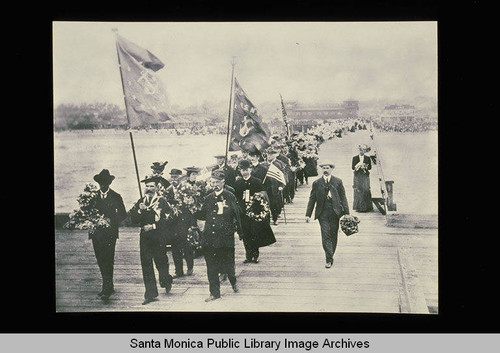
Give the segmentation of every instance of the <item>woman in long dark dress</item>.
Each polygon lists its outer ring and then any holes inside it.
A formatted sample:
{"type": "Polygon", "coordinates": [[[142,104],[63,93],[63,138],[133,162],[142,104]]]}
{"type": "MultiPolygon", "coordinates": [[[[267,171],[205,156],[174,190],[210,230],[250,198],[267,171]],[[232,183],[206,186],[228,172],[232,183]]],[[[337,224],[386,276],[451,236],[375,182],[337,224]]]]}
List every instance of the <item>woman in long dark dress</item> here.
{"type": "Polygon", "coordinates": [[[352,167],[354,175],[353,180],[354,195],[353,206],[353,210],[360,212],[368,212],[373,210],[370,187],[370,180],[371,160],[365,153],[368,149],[368,146],[364,145],[359,145],[359,155],[354,156],[352,160],[352,167]]]}

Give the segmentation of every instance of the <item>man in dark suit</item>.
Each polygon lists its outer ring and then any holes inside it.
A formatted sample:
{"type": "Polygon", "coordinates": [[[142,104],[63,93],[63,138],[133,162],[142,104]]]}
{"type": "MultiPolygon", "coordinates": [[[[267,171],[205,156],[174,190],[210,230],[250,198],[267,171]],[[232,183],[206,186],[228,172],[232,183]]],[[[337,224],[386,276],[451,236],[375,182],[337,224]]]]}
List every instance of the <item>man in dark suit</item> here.
{"type": "Polygon", "coordinates": [[[140,258],[145,290],[143,306],[157,299],[158,293],[157,284],[153,265],[153,261],[158,271],[160,287],[165,288],[167,294],[169,293],[172,285],[172,277],[169,273],[169,262],[166,250],[166,234],[165,230],[166,214],[170,211],[166,199],[158,194],[158,188],[159,180],[158,176],[148,176],[141,182],[145,183],[144,197],[139,199],[130,211],[130,215],[132,222],[140,226],[140,258]]]}
{"type": "Polygon", "coordinates": [[[103,169],[100,173],[94,176],[94,180],[100,185],[99,195],[96,201],[96,207],[98,211],[110,220],[110,227],[96,229],[93,233],[89,233],[89,238],[92,242],[96,258],[102,277],[102,289],[97,296],[105,300],[114,292],[113,277],[115,248],[117,240],[119,236],[119,225],[127,216],[126,210],[121,195],[109,188],[111,183],[115,177],[109,173],[109,170],[103,169]]]}
{"type": "Polygon", "coordinates": [[[211,182],[215,190],[207,195],[203,203],[202,209],[196,213],[196,217],[201,220],[205,220],[205,226],[201,238],[201,243],[205,257],[209,285],[210,295],[205,301],[212,301],[220,298],[220,288],[219,273],[226,273],[234,292],[238,292],[237,283],[235,273],[235,246],[234,233],[237,232],[241,240],[244,236],[241,226],[240,211],[236,198],[232,193],[224,189],[224,182],[225,176],[223,171],[219,170],[213,170],[211,178],[211,182]]]}
{"type": "Polygon", "coordinates": [[[339,224],[340,218],[344,215],[349,213],[349,209],[342,180],[330,174],[334,167],[333,163],[326,162],[321,164],[323,175],[313,183],[306,211],[306,222],[309,222],[314,207],[316,207],[314,219],[318,219],[321,229],[322,245],[325,253],[326,263],[325,267],[330,268],[333,263],[333,258],[337,244],[339,224]]]}

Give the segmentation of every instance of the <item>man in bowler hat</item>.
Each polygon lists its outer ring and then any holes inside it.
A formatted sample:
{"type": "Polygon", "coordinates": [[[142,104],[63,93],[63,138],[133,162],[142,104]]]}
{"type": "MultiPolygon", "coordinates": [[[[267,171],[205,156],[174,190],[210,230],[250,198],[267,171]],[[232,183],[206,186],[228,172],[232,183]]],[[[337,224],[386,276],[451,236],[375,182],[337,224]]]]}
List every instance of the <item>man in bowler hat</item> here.
{"type": "Polygon", "coordinates": [[[209,302],[220,298],[220,283],[218,273],[226,273],[234,292],[238,292],[237,283],[235,273],[235,246],[234,233],[237,232],[241,240],[244,235],[241,227],[240,210],[236,198],[232,193],[224,189],[224,182],[225,176],[223,171],[219,170],[213,170],[211,177],[211,182],[213,185],[214,191],[207,195],[203,203],[202,209],[196,213],[196,217],[201,220],[205,220],[205,226],[201,238],[201,243],[205,257],[210,295],[205,301],[209,302]]]}
{"type": "Polygon", "coordinates": [[[89,232],[89,237],[92,241],[95,255],[102,277],[102,289],[97,296],[103,299],[108,299],[111,294],[114,293],[113,274],[116,242],[119,236],[119,225],[127,216],[126,210],[121,195],[116,192],[109,187],[115,177],[111,175],[108,169],[104,169],[98,174],[94,176],[94,180],[100,185],[99,195],[96,201],[96,207],[98,211],[110,220],[110,227],[96,229],[91,235],[89,232]]]}
{"type": "Polygon", "coordinates": [[[339,224],[340,218],[344,215],[349,213],[349,209],[344,187],[341,179],[333,176],[331,172],[334,168],[334,163],[326,162],[319,165],[322,169],[322,176],[313,182],[307,207],[306,214],[306,222],[309,222],[314,206],[315,208],[315,215],[314,219],[318,219],[321,230],[322,245],[325,253],[326,262],[325,267],[330,269],[333,264],[333,258],[337,244],[339,224]]]}

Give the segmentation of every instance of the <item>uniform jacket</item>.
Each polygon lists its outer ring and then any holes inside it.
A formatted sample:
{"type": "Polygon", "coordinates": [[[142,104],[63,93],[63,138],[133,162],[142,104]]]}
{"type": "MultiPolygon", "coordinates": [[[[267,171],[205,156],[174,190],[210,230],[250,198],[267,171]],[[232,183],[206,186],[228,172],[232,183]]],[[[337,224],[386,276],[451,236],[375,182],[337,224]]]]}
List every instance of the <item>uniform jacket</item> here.
{"type": "Polygon", "coordinates": [[[146,196],[139,199],[129,212],[132,222],[139,225],[141,227],[140,235],[155,239],[164,243],[166,238],[165,232],[166,222],[165,213],[168,212],[169,208],[165,199],[159,195],[155,195],[149,203],[146,202],[146,196]],[[156,229],[148,231],[144,231],[142,228],[145,225],[152,225],[155,225],[156,229]],[[148,208],[140,211],[139,204],[144,202],[148,208]]]}
{"type": "Polygon", "coordinates": [[[198,219],[205,220],[204,230],[201,237],[201,246],[209,246],[217,248],[228,247],[235,247],[234,234],[236,231],[243,238],[243,232],[241,227],[240,208],[237,203],[236,197],[230,191],[224,190],[218,197],[214,192],[210,193],[204,200],[202,209],[195,214],[198,219]],[[223,203],[222,214],[219,213],[218,201],[223,203]]]}
{"type": "Polygon", "coordinates": [[[313,182],[306,212],[306,217],[311,217],[313,209],[316,205],[314,220],[319,217],[325,206],[327,199],[328,189],[331,192],[334,212],[339,218],[345,214],[349,214],[349,209],[344,187],[341,179],[330,175],[330,181],[327,185],[323,177],[319,178],[313,182]]]}
{"type": "Polygon", "coordinates": [[[106,228],[102,229],[96,229],[94,233],[89,235],[89,239],[96,237],[108,236],[112,238],[119,238],[119,231],[118,231],[120,223],[127,217],[127,214],[121,195],[109,188],[106,198],[102,199],[101,200],[100,195],[96,201],[96,209],[106,217],[110,219],[111,227],[106,228]]]}

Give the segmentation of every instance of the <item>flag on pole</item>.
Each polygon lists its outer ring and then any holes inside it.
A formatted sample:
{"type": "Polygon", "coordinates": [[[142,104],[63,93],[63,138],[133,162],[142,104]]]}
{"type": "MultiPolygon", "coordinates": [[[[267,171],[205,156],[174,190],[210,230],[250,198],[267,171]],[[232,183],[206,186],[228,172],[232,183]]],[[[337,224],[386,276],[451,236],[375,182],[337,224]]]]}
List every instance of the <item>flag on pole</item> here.
{"type": "Polygon", "coordinates": [[[230,139],[229,151],[244,150],[250,152],[262,151],[269,146],[268,140],[270,136],[270,132],[267,126],[262,120],[257,110],[239,84],[235,77],[234,82],[234,100],[230,139]]]}
{"type": "Polygon", "coordinates": [[[265,178],[268,178],[266,177],[272,178],[285,185],[287,184],[284,174],[274,163],[270,163],[269,167],[266,174],[265,178]]]}
{"type": "Polygon", "coordinates": [[[124,90],[125,100],[127,107],[127,113],[130,127],[147,126],[162,121],[171,120],[166,112],[167,108],[167,103],[166,94],[162,83],[155,72],[164,67],[164,63],[159,60],[156,56],[147,50],[117,35],[116,39],[124,90]]]}
{"type": "Polygon", "coordinates": [[[290,139],[290,132],[289,125],[287,119],[287,115],[283,100],[283,99],[280,93],[281,102],[282,112],[282,114],[286,129],[287,140],[290,139]]]}

